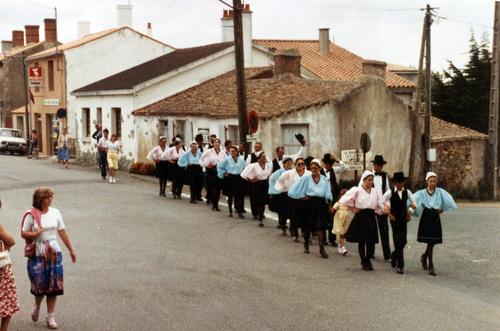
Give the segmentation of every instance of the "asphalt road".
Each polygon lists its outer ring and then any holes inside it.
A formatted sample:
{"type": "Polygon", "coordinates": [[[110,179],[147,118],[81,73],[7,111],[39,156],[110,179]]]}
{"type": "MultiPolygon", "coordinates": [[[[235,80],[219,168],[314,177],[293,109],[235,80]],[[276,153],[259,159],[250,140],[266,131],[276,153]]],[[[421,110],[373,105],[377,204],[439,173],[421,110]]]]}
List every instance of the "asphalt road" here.
{"type": "MultiPolygon", "coordinates": [[[[152,182],[120,173],[116,185],[102,182],[96,169],[72,167],[66,170],[47,160],[36,160],[0,155],[0,195],[3,205],[0,211],[0,222],[18,239],[13,251],[14,269],[22,311],[15,315],[11,323],[11,330],[38,330],[46,328],[41,321],[34,323],[30,318],[33,298],[30,294],[22,242],[19,235],[20,217],[23,211],[30,207],[32,191],[40,185],[49,186],[55,190],[54,206],[60,209],[78,257],[77,264],[72,264],[65,250],[65,295],[58,300],[56,315],[61,330],[393,330],[500,330],[500,268],[498,262],[500,247],[500,210],[496,203],[485,207],[472,204],[443,216],[444,244],[435,248],[436,277],[429,276],[419,266],[419,256],[425,248],[415,240],[418,219],[414,219],[409,225],[409,244],[405,252],[407,268],[404,276],[396,274],[387,263],[382,262],[381,251],[377,248],[374,272],[361,271],[355,245],[348,246],[351,252],[345,257],[338,256],[332,248],[326,248],[331,257],[327,260],[319,258],[316,244],[309,255],[302,254],[302,245],[280,236],[275,221],[267,219],[265,228],[258,228],[255,221],[228,218],[226,208],[220,213],[212,212],[205,204],[191,205],[187,199],[179,200],[157,197],[157,187],[152,182]]],[[[45,307],[39,319],[45,320],[45,307]]]]}

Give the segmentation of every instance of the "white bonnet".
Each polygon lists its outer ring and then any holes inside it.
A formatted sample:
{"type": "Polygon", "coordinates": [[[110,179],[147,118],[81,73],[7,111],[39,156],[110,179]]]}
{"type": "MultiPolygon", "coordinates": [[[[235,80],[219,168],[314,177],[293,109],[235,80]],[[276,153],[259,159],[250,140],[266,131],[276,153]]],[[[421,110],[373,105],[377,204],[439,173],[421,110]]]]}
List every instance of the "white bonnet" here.
{"type": "Polygon", "coordinates": [[[437,174],[434,172],[427,172],[426,176],[425,177],[426,182],[428,179],[432,177],[436,177],[437,179],[437,174]]]}

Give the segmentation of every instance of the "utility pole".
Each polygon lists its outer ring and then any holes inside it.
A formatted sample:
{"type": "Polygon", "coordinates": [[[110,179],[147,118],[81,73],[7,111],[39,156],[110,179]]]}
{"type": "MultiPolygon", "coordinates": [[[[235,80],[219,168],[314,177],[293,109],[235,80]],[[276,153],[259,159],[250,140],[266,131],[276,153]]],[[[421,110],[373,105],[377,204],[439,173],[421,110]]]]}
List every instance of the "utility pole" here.
{"type": "Polygon", "coordinates": [[[500,85],[500,54],[498,48],[500,45],[500,1],[495,2],[494,26],[492,64],[491,73],[490,107],[489,120],[489,134],[487,160],[487,174],[486,178],[488,183],[491,183],[491,191],[493,199],[498,199],[499,195],[499,175],[500,153],[499,135],[500,123],[500,95],[499,91],[500,85]]]}
{"type": "Polygon", "coordinates": [[[244,59],[243,36],[243,27],[242,18],[243,6],[240,0],[233,0],[234,22],[234,32],[235,52],[237,87],[237,97],[238,111],[239,129],[240,143],[244,144],[248,152],[250,150],[247,142],[248,124],[246,91],[245,76],[244,59]]]}

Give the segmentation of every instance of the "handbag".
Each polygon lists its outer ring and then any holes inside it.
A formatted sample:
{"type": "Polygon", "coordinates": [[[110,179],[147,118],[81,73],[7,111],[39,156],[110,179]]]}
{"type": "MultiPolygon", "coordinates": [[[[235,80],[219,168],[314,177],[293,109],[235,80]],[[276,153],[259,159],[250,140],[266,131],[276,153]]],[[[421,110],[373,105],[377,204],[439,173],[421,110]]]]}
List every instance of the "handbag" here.
{"type": "Polygon", "coordinates": [[[5,249],[5,247],[4,242],[0,240],[1,245],[0,258],[0,269],[2,269],[7,266],[12,264],[12,261],[9,254],[9,251],[5,249]]]}
{"type": "MultiPolygon", "coordinates": [[[[36,243],[34,240],[30,239],[25,239],[24,256],[30,258],[28,257],[32,257],[36,255],[36,243]]],[[[25,213],[22,220],[21,229],[23,228],[26,217],[28,214],[32,216],[34,220],[35,223],[40,227],[41,227],[41,223],[37,213],[32,208],[25,213]]]]}

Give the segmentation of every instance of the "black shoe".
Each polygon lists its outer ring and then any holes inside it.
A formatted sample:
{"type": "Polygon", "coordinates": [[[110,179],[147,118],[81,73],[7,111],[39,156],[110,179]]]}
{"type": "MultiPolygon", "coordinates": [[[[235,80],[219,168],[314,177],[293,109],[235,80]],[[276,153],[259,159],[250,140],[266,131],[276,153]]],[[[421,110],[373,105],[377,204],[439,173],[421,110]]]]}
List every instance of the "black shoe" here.
{"type": "Polygon", "coordinates": [[[279,223],[276,228],[279,229],[281,229],[281,225],[279,223]]]}
{"type": "Polygon", "coordinates": [[[427,264],[427,256],[424,254],[423,254],[420,259],[422,266],[423,269],[426,270],[428,269],[427,264]]]}
{"type": "Polygon", "coordinates": [[[245,218],[243,214],[242,213],[238,213],[238,218],[240,219],[244,219],[245,218]]]}
{"type": "Polygon", "coordinates": [[[367,265],[367,271],[373,271],[374,269],[372,264],[371,263],[367,265]]]}
{"type": "Polygon", "coordinates": [[[196,201],[201,202],[204,200],[201,198],[197,198],[196,201]]]}
{"type": "Polygon", "coordinates": [[[197,203],[196,200],[191,199],[190,202],[192,204],[196,204],[197,203]]]}
{"type": "Polygon", "coordinates": [[[287,237],[287,235],[286,231],[283,231],[281,235],[285,237],[286,235],[287,237]]]}
{"type": "Polygon", "coordinates": [[[299,238],[297,236],[294,238],[294,242],[300,242],[299,238]]]}
{"type": "Polygon", "coordinates": [[[437,276],[437,274],[435,272],[433,267],[429,267],[428,271],[429,273],[429,275],[433,276],[437,276]]]}
{"type": "Polygon", "coordinates": [[[404,274],[404,272],[403,268],[397,268],[396,272],[399,274],[404,274]]]}
{"type": "Polygon", "coordinates": [[[257,215],[253,215],[253,219],[256,220],[258,219],[258,216],[257,215]]]}
{"type": "Polygon", "coordinates": [[[166,197],[166,194],[164,193],[163,192],[162,197],[166,197]]]}
{"type": "Polygon", "coordinates": [[[321,250],[320,251],[321,258],[328,259],[329,256],[328,255],[326,252],[327,251],[321,250]]]}
{"type": "Polygon", "coordinates": [[[260,227],[264,227],[264,225],[261,220],[258,225],[260,227]]]}
{"type": "Polygon", "coordinates": [[[229,217],[233,218],[231,217],[233,217],[233,213],[229,213],[228,216],[229,217]]]}
{"type": "Polygon", "coordinates": [[[396,260],[393,258],[391,258],[391,266],[393,269],[396,268],[396,260]]]}

